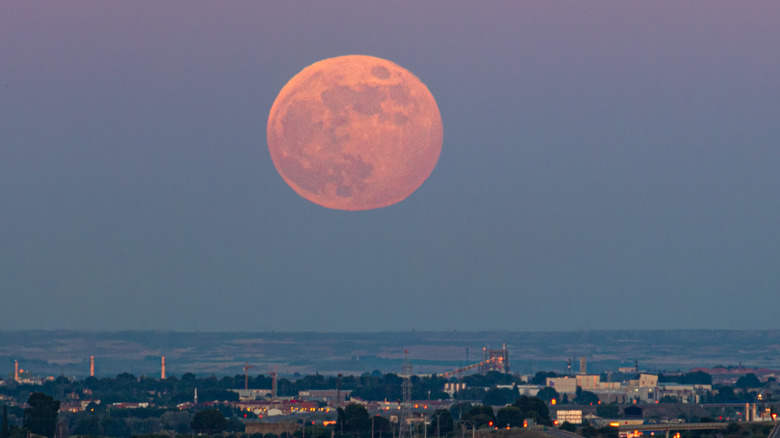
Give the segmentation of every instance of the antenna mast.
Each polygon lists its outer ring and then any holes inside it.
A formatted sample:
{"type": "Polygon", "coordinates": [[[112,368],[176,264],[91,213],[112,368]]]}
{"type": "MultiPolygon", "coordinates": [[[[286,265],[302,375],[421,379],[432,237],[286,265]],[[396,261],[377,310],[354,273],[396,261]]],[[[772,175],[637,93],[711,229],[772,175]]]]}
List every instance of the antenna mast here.
{"type": "Polygon", "coordinates": [[[414,438],[414,429],[412,423],[411,405],[412,391],[412,385],[411,381],[412,371],[412,364],[408,356],[408,351],[405,350],[405,355],[402,370],[402,376],[403,380],[402,385],[402,389],[403,399],[401,407],[401,415],[399,421],[399,433],[398,438],[414,438]]]}

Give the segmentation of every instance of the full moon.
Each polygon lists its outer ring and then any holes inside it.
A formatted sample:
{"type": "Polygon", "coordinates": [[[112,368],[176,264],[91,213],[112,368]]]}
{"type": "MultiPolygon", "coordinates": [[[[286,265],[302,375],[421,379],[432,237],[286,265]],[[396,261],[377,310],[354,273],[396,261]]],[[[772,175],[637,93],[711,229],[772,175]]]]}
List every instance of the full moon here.
{"type": "Polygon", "coordinates": [[[267,129],[267,141],[274,165],[286,183],[302,197],[327,208],[346,210],[366,210],[388,206],[402,201],[422,185],[434,169],[441,151],[443,132],[441,117],[435,99],[425,85],[409,71],[392,62],[371,56],[349,55],[322,60],[303,69],[282,88],[271,109],[267,129]]]}

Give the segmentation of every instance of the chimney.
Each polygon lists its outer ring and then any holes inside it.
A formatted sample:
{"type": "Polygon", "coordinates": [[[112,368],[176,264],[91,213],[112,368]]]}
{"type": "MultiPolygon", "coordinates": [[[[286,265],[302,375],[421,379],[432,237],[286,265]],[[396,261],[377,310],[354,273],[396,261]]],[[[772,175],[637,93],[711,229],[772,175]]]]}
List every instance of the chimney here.
{"type": "Polygon", "coordinates": [[[95,367],[94,356],[90,356],[90,377],[94,377],[95,375],[95,367]]]}
{"type": "Polygon", "coordinates": [[[165,356],[162,356],[161,359],[161,380],[165,380],[166,378],[166,360],[165,356]]]}
{"type": "Polygon", "coordinates": [[[19,382],[19,365],[18,360],[15,360],[15,367],[14,380],[17,382],[19,382]]]}
{"type": "Polygon", "coordinates": [[[586,357],[584,356],[580,358],[580,374],[584,375],[588,373],[587,372],[586,370],[587,364],[586,357]]]}
{"type": "Polygon", "coordinates": [[[275,399],[277,398],[277,373],[275,369],[272,376],[272,398],[275,399]]]}

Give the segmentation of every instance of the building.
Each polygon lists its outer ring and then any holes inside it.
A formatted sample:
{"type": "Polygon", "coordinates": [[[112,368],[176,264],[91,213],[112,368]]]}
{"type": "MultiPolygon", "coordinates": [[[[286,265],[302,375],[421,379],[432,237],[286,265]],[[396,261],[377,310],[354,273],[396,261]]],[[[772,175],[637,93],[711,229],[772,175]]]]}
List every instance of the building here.
{"type": "Polygon", "coordinates": [[[582,410],[558,410],[556,413],[556,419],[559,424],[566,422],[577,425],[582,423],[582,410]]]}
{"type": "Polygon", "coordinates": [[[454,382],[448,382],[446,383],[445,383],[443,392],[447,393],[448,394],[452,397],[458,392],[462,390],[466,389],[466,383],[454,382]]]}
{"type": "Polygon", "coordinates": [[[334,402],[342,402],[350,396],[352,390],[308,390],[306,391],[299,391],[298,397],[300,400],[311,401],[319,401],[327,403],[334,402]]]}
{"type": "Polygon", "coordinates": [[[250,400],[260,400],[267,399],[272,397],[272,389],[231,389],[230,391],[238,393],[239,397],[239,400],[243,401],[250,400]]]}
{"type": "Polygon", "coordinates": [[[537,385],[515,385],[516,389],[517,389],[520,396],[536,396],[543,386],[537,385]]]}
{"type": "Polygon", "coordinates": [[[274,423],[262,422],[247,422],[245,425],[245,433],[249,435],[271,434],[279,436],[283,433],[289,434],[287,435],[291,437],[293,433],[301,429],[300,424],[293,422],[278,422],[274,423]]]}
{"type": "Polygon", "coordinates": [[[575,394],[578,386],[576,378],[566,377],[547,377],[547,386],[554,388],[559,394],[575,394]]]}

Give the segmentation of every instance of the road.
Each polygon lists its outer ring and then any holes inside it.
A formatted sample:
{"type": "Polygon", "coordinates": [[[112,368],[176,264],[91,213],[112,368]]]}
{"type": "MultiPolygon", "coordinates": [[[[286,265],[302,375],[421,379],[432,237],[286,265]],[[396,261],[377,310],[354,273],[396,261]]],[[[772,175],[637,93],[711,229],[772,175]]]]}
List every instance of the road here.
{"type": "MultiPolygon", "coordinates": [[[[583,438],[582,436],[571,432],[562,430],[555,428],[545,428],[544,432],[554,436],[556,438],[583,438]]],[[[771,437],[774,438],[776,437],[771,437]]]]}
{"type": "Polygon", "coordinates": [[[770,434],[769,434],[768,438],[780,438],[780,422],[778,422],[775,426],[770,434]]]}

